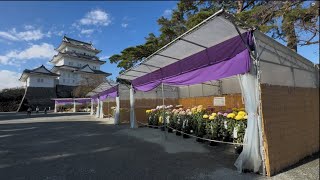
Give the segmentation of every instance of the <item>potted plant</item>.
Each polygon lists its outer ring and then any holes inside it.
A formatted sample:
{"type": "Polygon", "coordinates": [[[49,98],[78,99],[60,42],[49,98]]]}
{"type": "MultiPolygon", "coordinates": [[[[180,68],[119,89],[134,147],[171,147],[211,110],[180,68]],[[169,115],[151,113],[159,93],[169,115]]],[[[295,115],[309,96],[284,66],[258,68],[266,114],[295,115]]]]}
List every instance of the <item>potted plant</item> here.
{"type": "MultiPolygon", "coordinates": [[[[218,118],[216,113],[212,113],[209,117],[206,124],[206,137],[209,139],[213,140],[217,140],[219,139],[220,123],[219,118],[218,118]]],[[[210,146],[216,146],[217,144],[216,142],[212,141],[209,142],[210,146]]]]}
{"type": "Polygon", "coordinates": [[[177,116],[176,127],[176,131],[177,129],[176,134],[177,136],[181,136],[181,132],[179,131],[182,131],[182,127],[185,114],[185,111],[181,108],[180,107],[179,112],[177,116]]]}
{"type": "MultiPolygon", "coordinates": [[[[239,111],[235,117],[234,116],[235,122],[233,133],[233,142],[238,143],[243,143],[247,125],[247,116],[246,112],[242,111],[239,111]]],[[[243,146],[241,145],[236,145],[235,148],[235,153],[240,154],[242,152],[243,148],[243,146]]]]}

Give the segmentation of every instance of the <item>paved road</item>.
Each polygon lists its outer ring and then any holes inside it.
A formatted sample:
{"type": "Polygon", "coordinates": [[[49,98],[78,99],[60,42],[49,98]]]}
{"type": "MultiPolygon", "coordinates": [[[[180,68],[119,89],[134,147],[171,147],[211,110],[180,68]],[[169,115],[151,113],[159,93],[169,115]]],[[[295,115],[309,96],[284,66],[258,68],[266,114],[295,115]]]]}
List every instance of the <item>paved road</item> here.
{"type": "MultiPolygon", "coordinates": [[[[170,134],[166,135],[158,129],[142,128],[132,130],[125,125],[117,126],[111,125],[104,121],[100,121],[83,114],[71,114],[63,116],[51,115],[49,117],[37,116],[27,119],[21,115],[16,115],[16,118],[0,116],[0,180],[23,179],[60,180],[71,179],[79,180],[84,179],[172,179],[176,180],[181,179],[262,179],[267,178],[254,174],[239,174],[233,165],[236,157],[231,146],[208,147],[207,145],[197,143],[192,139],[186,139],[170,134]]],[[[272,178],[291,179],[297,177],[308,177],[293,169],[272,178]]],[[[319,170],[319,163],[316,159],[311,166],[316,166],[311,170],[319,170]]]]}

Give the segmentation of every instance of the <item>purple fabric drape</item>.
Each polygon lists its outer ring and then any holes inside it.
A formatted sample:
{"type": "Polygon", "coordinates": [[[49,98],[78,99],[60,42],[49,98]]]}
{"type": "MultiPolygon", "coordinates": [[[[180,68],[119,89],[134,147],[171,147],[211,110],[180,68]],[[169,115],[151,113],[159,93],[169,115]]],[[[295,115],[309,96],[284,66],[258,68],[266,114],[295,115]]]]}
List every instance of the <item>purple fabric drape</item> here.
{"type": "Polygon", "coordinates": [[[161,84],[161,82],[168,85],[188,85],[197,84],[212,80],[215,80],[231,76],[248,72],[250,69],[250,58],[249,53],[247,49],[243,51],[230,60],[221,62],[213,65],[198,69],[184,74],[169,78],[152,82],[153,83],[146,84],[139,86],[135,86],[135,89],[142,91],[149,91],[155,88],[161,84]]]}
{"type": "Polygon", "coordinates": [[[73,100],[55,100],[56,104],[69,104],[73,103],[73,100]]]}
{"type": "Polygon", "coordinates": [[[78,99],[80,100],[75,100],[76,102],[81,103],[86,103],[91,102],[91,99],[78,99]]]}
{"type": "Polygon", "coordinates": [[[99,94],[99,98],[100,100],[104,100],[108,97],[117,97],[118,93],[118,85],[112,87],[111,88],[104,91],[100,93],[99,94]]]}
{"type": "Polygon", "coordinates": [[[55,100],[56,104],[73,104],[75,100],[75,102],[78,103],[86,103],[91,101],[91,99],[74,99],[74,100],[72,99],[68,99],[62,100],[64,99],[60,100],[55,100]]]}
{"type": "MultiPolygon", "coordinates": [[[[132,84],[135,89],[142,91],[149,91],[157,87],[162,82],[166,84],[177,85],[189,85],[222,78],[243,73],[248,72],[250,68],[250,56],[246,46],[239,35],[223,42],[192,55],[172,64],[140,77],[133,80],[132,84]],[[202,71],[210,71],[208,72],[200,72],[202,71]]],[[[250,46],[252,46],[252,36],[251,32],[246,32],[241,35],[245,42],[250,46]]]]}

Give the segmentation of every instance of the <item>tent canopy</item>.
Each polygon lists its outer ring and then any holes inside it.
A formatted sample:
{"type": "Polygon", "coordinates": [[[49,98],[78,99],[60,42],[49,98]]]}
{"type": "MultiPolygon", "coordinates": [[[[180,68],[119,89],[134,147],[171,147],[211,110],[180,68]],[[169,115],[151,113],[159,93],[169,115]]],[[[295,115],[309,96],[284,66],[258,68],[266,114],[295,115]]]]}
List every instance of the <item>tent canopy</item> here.
{"type": "Polygon", "coordinates": [[[106,82],[102,83],[86,95],[89,97],[98,97],[100,93],[101,93],[117,85],[118,84],[114,83],[107,81],[109,82],[106,82]]]}
{"type": "MultiPolygon", "coordinates": [[[[232,22],[232,16],[222,10],[221,10],[216,13],[182,35],[167,45],[157,51],[132,68],[119,75],[119,78],[128,80],[132,82],[135,87],[143,84],[152,83],[157,84],[157,80],[161,80],[169,78],[201,68],[202,68],[228,60],[243,52],[242,56],[248,56],[248,52],[246,52],[246,43],[250,43],[251,39],[246,30],[239,28],[239,33],[232,22]],[[235,47],[232,49],[226,46],[230,46],[235,47]],[[242,37],[238,36],[241,32],[242,37]],[[163,76],[165,73],[166,77],[163,76]]],[[[244,64],[242,59],[242,63],[247,67],[241,67],[243,70],[239,73],[244,73],[249,65],[247,61],[244,64]]],[[[139,90],[150,90],[150,88],[143,88],[139,90]]],[[[224,77],[216,77],[218,78],[223,78],[224,77]]],[[[165,83],[169,84],[171,83],[165,82],[165,83]]]]}

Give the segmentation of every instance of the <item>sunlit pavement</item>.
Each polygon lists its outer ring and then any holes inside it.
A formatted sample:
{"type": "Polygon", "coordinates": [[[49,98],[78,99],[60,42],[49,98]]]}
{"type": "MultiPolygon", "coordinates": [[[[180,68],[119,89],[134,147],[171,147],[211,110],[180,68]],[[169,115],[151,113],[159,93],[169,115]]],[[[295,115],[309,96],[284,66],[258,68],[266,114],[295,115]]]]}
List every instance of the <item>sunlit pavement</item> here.
{"type": "MultiPolygon", "coordinates": [[[[148,179],[263,179],[270,179],[259,175],[247,173],[239,174],[233,164],[237,157],[234,153],[232,146],[221,145],[214,147],[198,143],[193,139],[184,139],[171,133],[165,133],[159,129],[143,128],[131,130],[127,125],[113,126],[107,119],[102,120],[94,118],[84,113],[71,113],[67,114],[34,115],[28,118],[23,114],[0,115],[0,179],[6,180],[15,179],[44,179],[48,180],[55,179],[59,180],[68,179],[148,179]]],[[[273,177],[272,179],[319,179],[319,158],[273,177]]]]}

